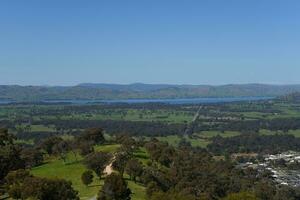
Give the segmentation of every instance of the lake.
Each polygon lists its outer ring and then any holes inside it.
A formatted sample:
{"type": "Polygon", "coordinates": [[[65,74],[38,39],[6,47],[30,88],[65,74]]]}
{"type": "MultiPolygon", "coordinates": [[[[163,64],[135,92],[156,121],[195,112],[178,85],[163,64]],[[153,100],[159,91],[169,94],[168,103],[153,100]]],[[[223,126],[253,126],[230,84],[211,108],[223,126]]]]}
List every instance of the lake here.
{"type": "MultiPolygon", "coordinates": [[[[244,101],[248,101],[269,100],[274,98],[272,97],[225,97],[223,98],[193,98],[171,99],[132,99],[110,100],[47,100],[39,102],[37,103],[49,103],[58,104],[62,103],[82,105],[87,104],[95,104],[104,103],[108,104],[125,103],[131,104],[142,103],[157,103],[178,104],[203,104],[220,103],[237,102],[244,101]]],[[[0,104],[6,104],[15,103],[14,101],[4,100],[0,100],[0,104]]]]}

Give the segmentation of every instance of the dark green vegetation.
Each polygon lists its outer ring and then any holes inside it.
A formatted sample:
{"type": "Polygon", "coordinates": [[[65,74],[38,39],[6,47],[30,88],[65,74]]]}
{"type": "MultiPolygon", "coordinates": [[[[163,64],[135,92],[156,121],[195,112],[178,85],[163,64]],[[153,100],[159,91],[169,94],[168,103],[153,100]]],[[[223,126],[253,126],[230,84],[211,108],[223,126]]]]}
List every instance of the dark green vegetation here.
{"type": "Polygon", "coordinates": [[[54,87],[32,86],[0,86],[0,99],[3,99],[19,101],[39,101],[43,100],[82,99],[88,100],[103,99],[120,99],[163,98],[186,98],[209,97],[229,97],[262,96],[270,96],[272,97],[300,91],[300,85],[284,85],[280,86],[276,85],[251,84],[239,85],[226,85],[220,86],[198,85],[160,85],[138,84],[125,85],[105,84],[81,84],[81,85],[70,87],[54,87]]]}
{"type": "Polygon", "coordinates": [[[167,141],[173,144],[178,144],[183,138],[195,146],[200,146],[205,147],[211,140],[213,136],[221,135],[223,137],[229,137],[249,132],[256,132],[263,135],[282,134],[291,134],[296,137],[300,137],[300,104],[296,101],[286,101],[290,99],[290,95],[280,100],[274,100],[250,102],[243,102],[202,105],[199,110],[199,105],[175,105],[147,103],[148,104],[119,104],[87,105],[49,104],[42,105],[32,104],[4,105],[0,106],[0,126],[9,128],[10,132],[15,133],[21,142],[31,143],[49,136],[58,134],[62,137],[72,137],[77,135],[85,129],[92,127],[100,127],[104,129],[107,136],[125,134],[146,139],[150,137],[156,137],[163,141],[167,141]]]}
{"type": "Polygon", "coordinates": [[[297,98],[285,97],[280,99],[254,102],[243,102],[203,105],[129,104],[95,105],[36,105],[28,104],[0,106],[1,126],[9,128],[0,130],[0,172],[1,193],[6,197],[41,199],[113,199],[154,200],[170,199],[181,200],[250,199],[273,200],[290,199],[295,200],[300,198],[299,188],[276,184],[269,171],[237,167],[242,160],[260,160],[264,154],[275,153],[292,150],[300,152],[300,105],[297,98]]]}
{"type": "MultiPolygon", "coordinates": [[[[188,143],[181,142],[177,148],[155,139],[148,141],[137,141],[127,136],[119,136],[112,140],[108,141],[104,139],[96,143],[87,136],[103,138],[102,130],[90,129],[71,140],[75,144],[83,138],[93,147],[92,152],[85,156],[81,154],[81,147],[76,145],[69,149],[65,160],[54,154],[46,151],[49,146],[55,147],[56,144],[48,141],[58,141],[57,137],[47,138],[38,145],[31,146],[37,151],[43,152],[44,156],[43,162],[35,166],[30,167],[25,170],[24,165],[19,165],[10,170],[8,164],[15,162],[11,160],[1,161],[1,169],[8,168],[1,180],[3,187],[3,192],[13,198],[52,199],[89,199],[98,193],[97,198],[101,200],[110,199],[122,200],[127,199],[148,199],[152,200],[161,199],[195,200],[202,199],[212,200],[217,199],[237,199],[242,197],[246,199],[299,199],[299,189],[290,187],[274,185],[267,172],[263,172],[252,169],[236,168],[234,160],[226,159],[216,159],[211,153],[204,149],[191,147],[188,143]],[[107,174],[102,174],[103,166],[113,171],[104,170],[107,174]],[[95,163],[100,164],[100,171],[95,163]],[[88,167],[94,172],[86,171],[88,167]],[[97,179],[92,173],[98,174],[97,179]],[[90,178],[83,179],[84,175],[90,178]]],[[[14,139],[4,129],[1,133],[4,139],[3,147],[11,149],[28,148],[14,143],[14,139]]],[[[1,152],[1,158],[5,156],[7,152],[1,152]]],[[[27,160],[19,158],[19,163],[27,160]]],[[[64,142],[71,144],[70,140],[64,142]]],[[[18,151],[16,155],[22,155],[18,151]]]]}

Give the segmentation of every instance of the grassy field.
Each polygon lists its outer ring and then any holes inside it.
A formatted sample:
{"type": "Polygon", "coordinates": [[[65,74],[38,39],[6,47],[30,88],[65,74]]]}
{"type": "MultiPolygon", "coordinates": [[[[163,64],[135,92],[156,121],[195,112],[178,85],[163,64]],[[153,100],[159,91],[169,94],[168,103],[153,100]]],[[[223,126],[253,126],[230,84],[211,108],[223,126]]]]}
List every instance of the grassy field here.
{"type": "Polygon", "coordinates": [[[279,131],[273,131],[262,129],[264,130],[260,130],[260,134],[267,135],[282,134],[290,134],[295,136],[296,137],[300,137],[300,130],[291,130],[287,132],[279,131]]]}
{"type": "Polygon", "coordinates": [[[223,132],[219,131],[203,131],[200,133],[196,133],[196,135],[202,138],[211,138],[219,135],[220,136],[227,138],[225,137],[231,137],[235,136],[240,135],[240,133],[236,131],[227,131],[223,132]]]}
{"type": "MultiPolygon", "coordinates": [[[[60,116],[61,119],[66,120],[72,119],[73,120],[109,120],[107,119],[113,120],[117,120],[138,121],[161,121],[168,122],[179,123],[192,120],[193,116],[194,113],[185,112],[177,111],[166,111],[166,110],[146,111],[135,109],[129,109],[125,110],[125,109],[119,112],[115,111],[111,111],[110,113],[106,113],[86,114],[82,114],[64,115],[60,116]]],[[[45,118],[51,118],[53,117],[49,116],[45,118]]]]}
{"type": "Polygon", "coordinates": [[[145,165],[146,165],[149,160],[149,155],[146,150],[145,148],[141,147],[135,152],[134,151],[134,156],[138,159],[145,165]]]}
{"type": "MultiPolygon", "coordinates": [[[[31,173],[36,176],[42,177],[53,178],[62,178],[67,180],[72,181],[74,188],[79,191],[79,195],[81,199],[89,199],[97,194],[102,187],[104,179],[100,180],[95,176],[94,181],[91,185],[87,187],[81,183],[81,175],[87,168],[81,163],[82,159],[81,157],[76,161],[73,155],[71,153],[68,157],[67,163],[64,163],[63,161],[56,158],[49,158],[46,163],[38,167],[32,169],[31,173]]],[[[134,200],[141,200],[145,199],[145,190],[144,186],[135,183],[127,179],[129,186],[133,193],[132,198],[134,200]]],[[[96,146],[95,151],[114,152],[118,149],[120,145],[116,144],[117,145],[110,145],[96,146]]],[[[137,152],[137,156],[138,155],[146,154],[142,149],[141,152],[137,152]]]]}
{"type": "Polygon", "coordinates": [[[117,150],[120,146],[120,144],[113,144],[111,145],[98,145],[94,147],[95,151],[99,151],[108,152],[112,153],[117,151],[117,150]]]}
{"type": "Polygon", "coordinates": [[[41,125],[31,125],[30,128],[31,126],[31,131],[34,132],[55,132],[55,127],[53,126],[49,126],[49,127],[41,125]]]}
{"type": "Polygon", "coordinates": [[[184,136],[186,137],[181,137],[177,135],[169,135],[171,136],[160,137],[156,137],[159,141],[168,142],[170,145],[177,146],[179,143],[183,138],[190,142],[192,146],[197,147],[206,147],[209,143],[209,141],[205,139],[201,139],[197,138],[198,139],[191,138],[184,136]]]}
{"type": "Polygon", "coordinates": [[[239,132],[231,131],[219,132],[221,131],[204,131],[202,132],[193,134],[191,137],[185,136],[172,135],[163,137],[155,137],[159,140],[162,141],[167,142],[171,145],[177,146],[182,139],[184,139],[190,142],[192,146],[196,147],[200,147],[204,148],[210,143],[210,139],[215,136],[219,135],[223,137],[231,137],[236,136],[240,134],[239,132]]]}
{"type": "MultiPolygon", "coordinates": [[[[195,113],[195,111],[189,111],[177,109],[172,110],[168,109],[161,108],[157,109],[153,109],[117,108],[107,108],[103,107],[98,109],[94,109],[83,110],[79,109],[80,106],[74,106],[70,108],[72,106],[64,105],[17,105],[15,106],[0,106],[0,115],[1,119],[7,119],[11,121],[14,121],[18,119],[28,119],[28,121],[39,121],[40,119],[57,120],[61,119],[62,120],[116,120],[139,121],[158,121],[174,123],[182,123],[187,122],[192,120],[195,113]]],[[[41,131],[55,131],[54,127],[45,127],[41,125],[32,125],[30,130],[34,132],[41,131]]]]}
{"type": "Polygon", "coordinates": [[[69,163],[65,164],[62,160],[56,159],[52,159],[47,161],[49,162],[41,166],[35,168],[31,171],[33,175],[42,177],[53,178],[62,178],[71,181],[75,190],[79,191],[79,195],[81,199],[87,199],[92,197],[96,194],[97,194],[103,183],[103,181],[101,181],[97,178],[94,178],[94,182],[88,187],[84,186],[81,181],[81,175],[86,169],[84,165],[80,162],[81,158],[80,160],[76,162],[74,158],[69,158],[72,156],[69,156],[68,161],[69,163]]]}

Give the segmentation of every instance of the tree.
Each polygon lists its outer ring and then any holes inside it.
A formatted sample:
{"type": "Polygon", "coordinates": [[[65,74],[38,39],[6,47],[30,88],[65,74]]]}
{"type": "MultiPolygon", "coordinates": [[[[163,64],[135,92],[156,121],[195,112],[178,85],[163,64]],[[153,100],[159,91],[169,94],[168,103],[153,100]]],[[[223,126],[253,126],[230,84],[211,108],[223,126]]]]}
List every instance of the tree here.
{"type": "Polygon", "coordinates": [[[127,161],[130,159],[130,155],[125,151],[126,152],[122,151],[120,151],[115,154],[115,159],[112,165],[115,170],[119,171],[120,174],[123,178],[123,176],[125,169],[127,161]]]}
{"type": "Polygon", "coordinates": [[[94,179],[93,173],[94,172],[90,170],[86,170],[85,173],[84,171],[81,177],[82,183],[87,186],[93,182],[93,177],[94,179]]]}
{"type": "Polygon", "coordinates": [[[169,192],[164,193],[166,192],[157,192],[153,193],[150,199],[151,200],[162,200],[166,199],[171,200],[196,200],[196,198],[191,196],[192,195],[187,195],[179,193],[180,192],[172,191],[167,191],[169,192]]]}
{"type": "Polygon", "coordinates": [[[86,130],[85,130],[83,134],[82,134],[78,137],[78,141],[82,142],[84,141],[89,142],[93,142],[93,144],[102,144],[106,141],[105,140],[103,133],[103,129],[99,128],[91,128],[86,130]]]}
{"type": "Polygon", "coordinates": [[[111,175],[107,176],[104,182],[104,184],[98,195],[98,200],[129,200],[131,199],[130,194],[131,196],[131,191],[127,186],[127,184],[119,174],[113,173],[111,175]]]}
{"type": "Polygon", "coordinates": [[[128,161],[126,167],[126,171],[130,177],[131,180],[135,180],[133,181],[136,182],[136,177],[139,177],[143,172],[143,165],[136,159],[132,159],[128,161]]]}
{"type": "Polygon", "coordinates": [[[7,129],[0,129],[0,183],[5,177],[8,173],[10,171],[20,169],[25,167],[25,165],[23,161],[20,157],[20,153],[21,149],[19,146],[14,143],[15,139],[14,135],[9,134],[7,129]]]}
{"type": "Polygon", "coordinates": [[[21,159],[24,160],[25,164],[26,167],[29,168],[42,164],[43,160],[43,154],[40,150],[33,148],[26,148],[21,151],[21,159]]]}
{"type": "Polygon", "coordinates": [[[81,156],[85,156],[94,152],[94,150],[92,142],[88,142],[84,141],[80,143],[79,142],[78,146],[80,153],[81,156]]]}
{"type": "Polygon", "coordinates": [[[96,152],[90,154],[85,158],[84,162],[88,169],[93,170],[97,175],[100,179],[106,166],[108,165],[112,158],[112,156],[110,153],[102,152],[96,152]]]}
{"type": "Polygon", "coordinates": [[[67,154],[70,148],[68,143],[65,141],[63,140],[53,146],[52,149],[52,153],[58,156],[65,162],[66,162],[67,156],[67,154]]]}
{"type": "Polygon", "coordinates": [[[27,199],[28,198],[38,199],[45,200],[63,200],[67,199],[72,200],[79,200],[78,196],[78,192],[73,189],[72,186],[72,182],[61,179],[50,179],[34,177],[30,177],[32,178],[26,178],[24,182],[22,191],[23,193],[23,198],[27,199]]]}
{"type": "Polygon", "coordinates": [[[24,170],[16,170],[18,171],[13,171],[9,173],[6,177],[6,190],[10,196],[15,199],[30,199],[53,200],[63,200],[67,199],[71,200],[75,200],[79,199],[77,195],[79,193],[72,188],[72,182],[61,179],[51,179],[35,177],[29,174],[29,172],[24,170]]]}
{"type": "Polygon", "coordinates": [[[249,192],[239,192],[241,193],[236,193],[230,194],[226,197],[222,199],[224,200],[258,200],[258,198],[256,198],[254,194],[249,192]]]}
{"type": "Polygon", "coordinates": [[[63,141],[63,139],[57,136],[54,136],[47,138],[42,141],[39,146],[44,150],[50,155],[53,154],[53,147],[57,144],[63,141]]]}
{"type": "Polygon", "coordinates": [[[122,148],[127,151],[130,152],[132,152],[137,149],[137,144],[135,140],[131,137],[130,137],[127,135],[121,135],[117,137],[117,141],[121,143],[122,144],[122,148]]]}
{"type": "Polygon", "coordinates": [[[30,177],[30,175],[29,171],[21,169],[18,170],[9,172],[5,178],[5,186],[6,190],[10,197],[11,197],[14,199],[21,199],[22,197],[22,187],[24,182],[26,178],[30,177]]]}
{"type": "Polygon", "coordinates": [[[146,189],[146,193],[147,197],[151,197],[154,193],[160,192],[160,189],[156,182],[152,181],[150,181],[147,185],[146,189]]]}
{"type": "Polygon", "coordinates": [[[263,181],[261,182],[255,186],[255,196],[259,198],[258,199],[268,200],[272,200],[275,194],[276,190],[276,188],[271,184],[266,181],[263,181]]]}

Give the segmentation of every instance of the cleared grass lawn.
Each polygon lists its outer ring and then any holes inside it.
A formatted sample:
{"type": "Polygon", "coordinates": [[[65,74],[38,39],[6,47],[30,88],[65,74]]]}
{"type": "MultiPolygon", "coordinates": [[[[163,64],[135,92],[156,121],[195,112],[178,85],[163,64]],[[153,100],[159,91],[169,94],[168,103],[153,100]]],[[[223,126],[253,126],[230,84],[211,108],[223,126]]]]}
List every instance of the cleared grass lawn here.
{"type": "Polygon", "coordinates": [[[30,128],[31,126],[31,131],[34,132],[40,132],[38,131],[45,132],[55,132],[55,128],[51,126],[49,127],[42,125],[31,125],[30,128]]]}
{"type": "Polygon", "coordinates": [[[73,156],[69,156],[69,163],[65,164],[62,160],[56,159],[49,160],[48,163],[47,163],[43,165],[32,169],[32,174],[36,176],[42,177],[53,178],[62,178],[71,181],[73,185],[74,189],[76,189],[79,193],[80,198],[83,199],[87,199],[92,197],[97,194],[103,184],[103,179],[101,182],[95,175],[94,182],[88,187],[87,187],[81,183],[81,175],[86,169],[84,165],[79,161],[76,162],[74,158],[70,158],[73,156]]]}
{"type": "MultiPolygon", "coordinates": [[[[200,147],[205,148],[210,142],[209,140],[196,138],[194,139],[195,138],[184,137],[186,140],[190,142],[192,146],[196,147],[200,147]]],[[[170,135],[172,136],[156,137],[159,141],[168,142],[170,145],[177,146],[182,138],[176,135],[170,135]]]]}
{"type": "Polygon", "coordinates": [[[233,131],[227,131],[223,132],[219,131],[204,131],[200,133],[195,134],[198,136],[206,138],[210,138],[220,135],[222,137],[233,137],[241,134],[239,133],[241,132],[233,131]]]}
{"type": "MultiPolygon", "coordinates": [[[[184,136],[184,140],[185,139],[190,142],[192,146],[196,147],[200,147],[205,148],[210,142],[210,138],[219,135],[223,137],[233,137],[239,135],[240,135],[240,133],[235,131],[226,131],[222,133],[223,132],[217,131],[202,131],[204,132],[192,134],[195,136],[191,138],[187,136],[184,136]]],[[[177,135],[169,135],[171,136],[155,137],[159,140],[164,142],[168,142],[171,145],[177,146],[182,138],[177,135]]]]}
{"type": "MultiPolygon", "coordinates": [[[[62,178],[70,181],[73,183],[73,187],[79,192],[80,199],[89,199],[97,195],[103,184],[104,180],[99,180],[95,174],[94,176],[94,180],[92,184],[87,187],[81,183],[81,177],[82,173],[87,169],[82,163],[82,157],[78,156],[78,161],[76,161],[74,156],[69,153],[67,163],[64,163],[63,161],[56,158],[48,158],[47,163],[40,166],[32,169],[31,172],[35,176],[51,178],[62,178]]],[[[145,187],[142,186],[131,181],[128,181],[128,185],[133,192],[132,199],[135,200],[141,200],[145,199],[145,187]]],[[[112,145],[99,145],[95,147],[96,152],[97,151],[111,152],[113,153],[121,146],[117,144],[112,145]]]]}
{"type": "Polygon", "coordinates": [[[145,166],[149,160],[149,155],[144,147],[140,147],[137,151],[134,152],[134,157],[141,161],[145,166]]]}
{"type": "Polygon", "coordinates": [[[146,188],[144,186],[137,183],[135,183],[132,181],[127,180],[128,186],[131,190],[132,194],[132,200],[145,200],[146,198],[146,188]]]}
{"type": "MultiPolygon", "coordinates": [[[[176,123],[181,123],[186,121],[190,121],[193,119],[194,113],[187,112],[183,111],[179,111],[157,110],[156,111],[144,110],[142,111],[138,109],[125,109],[119,111],[125,111],[123,112],[112,112],[107,114],[99,113],[87,115],[88,114],[82,114],[64,115],[60,116],[61,119],[68,120],[102,120],[117,120],[138,121],[160,121],[176,123]]],[[[48,116],[46,117],[50,119],[50,118],[54,119],[56,118],[52,116],[48,116]]]]}
{"type": "Polygon", "coordinates": [[[287,134],[294,135],[296,137],[300,137],[300,129],[296,130],[291,130],[287,132],[279,131],[272,131],[264,129],[263,129],[258,132],[263,135],[268,135],[283,134],[287,134]]]}
{"type": "Polygon", "coordinates": [[[95,151],[111,152],[116,152],[118,148],[120,148],[121,145],[119,144],[114,144],[110,145],[98,145],[94,147],[95,151]]]}

